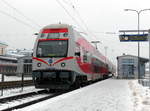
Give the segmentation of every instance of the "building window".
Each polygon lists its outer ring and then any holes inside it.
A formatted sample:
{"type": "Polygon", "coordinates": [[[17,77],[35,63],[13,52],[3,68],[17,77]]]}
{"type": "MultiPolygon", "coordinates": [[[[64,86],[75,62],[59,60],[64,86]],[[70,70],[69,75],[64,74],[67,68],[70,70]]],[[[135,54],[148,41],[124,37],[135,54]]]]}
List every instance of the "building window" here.
{"type": "Polygon", "coordinates": [[[134,59],[122,59],[122,63],[125,64],[134,64],[134,59]]]}

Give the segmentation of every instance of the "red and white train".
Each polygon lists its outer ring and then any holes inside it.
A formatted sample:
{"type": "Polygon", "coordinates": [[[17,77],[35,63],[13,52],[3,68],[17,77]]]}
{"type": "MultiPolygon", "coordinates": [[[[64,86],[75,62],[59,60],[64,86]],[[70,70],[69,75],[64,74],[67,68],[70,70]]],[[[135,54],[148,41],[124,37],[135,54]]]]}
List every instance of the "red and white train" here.
{"type": "Polygon", "coordinates": [[[104,78],[107,78],[109,74],[111,74],[115,73],[115,66],[104,56],[89,42],[78,32],[71,26],[66,24],[54,24],[46,26],[42,29],[41,29],[40,33],[39,33],[34,46],[33,55],[33,78],[35,85],[36,88],[60,89],[67,89],[71,87],[78,87],[83,84],[89,81],[93,81],[104,78]]]}

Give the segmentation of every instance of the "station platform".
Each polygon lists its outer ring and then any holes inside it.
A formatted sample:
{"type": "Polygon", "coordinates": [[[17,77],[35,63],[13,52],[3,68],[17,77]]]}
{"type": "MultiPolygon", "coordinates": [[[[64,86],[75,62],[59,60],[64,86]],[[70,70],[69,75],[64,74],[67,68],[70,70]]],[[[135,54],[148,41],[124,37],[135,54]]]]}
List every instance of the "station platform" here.
{"type": "MultiPolygon", "coordinates": [[[[143,86],[138,84],[137,80],[131,80],[111,79],[106,79],[108,80],[101,81],[91,85],[76,90],[62,95],[56,97],[45,101],[40,103],[35,104],[31,106],[21,109],[18,110],[21,111],[38,111],[36,110],[45,111],[92,111],[143,111],[143,109],[143,108],[147,108],[147,110],[145,109],[144,111],[149,111],[150,105],[150,104],[146,106],[146,107],[144,105],[140,105],[143,103],[143,99],[140,98],[143,97],[144,97],[150,96],[150,95],[147,94],[147,96],[146,95],[146,93],[140,92],[138,91],[144,91],[140,89],[137,88],[141,87],[142,88],[143,86]],[[142,110],[137,110],[140,109],[142,110]]],[[[150,103],[150,101],[148,101],[149,103],[150,103]]]]}

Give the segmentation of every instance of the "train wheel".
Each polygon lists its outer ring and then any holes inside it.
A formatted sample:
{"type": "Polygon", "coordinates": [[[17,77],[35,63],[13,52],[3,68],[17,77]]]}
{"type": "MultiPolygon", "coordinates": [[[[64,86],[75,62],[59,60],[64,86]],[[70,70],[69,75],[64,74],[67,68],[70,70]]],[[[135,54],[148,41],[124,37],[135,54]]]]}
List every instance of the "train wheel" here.
{"type": "Polygon", "coordinates": [[[70,87],[71,90],[77,89],[81,87],[79,82],[77,81],[75,81],[70,87]]]}
{"type": "Polygon", "coordinates": [[[51,93],[55,93],[57,91],[54,89],[49,89],[50,94],[51,93]]]}

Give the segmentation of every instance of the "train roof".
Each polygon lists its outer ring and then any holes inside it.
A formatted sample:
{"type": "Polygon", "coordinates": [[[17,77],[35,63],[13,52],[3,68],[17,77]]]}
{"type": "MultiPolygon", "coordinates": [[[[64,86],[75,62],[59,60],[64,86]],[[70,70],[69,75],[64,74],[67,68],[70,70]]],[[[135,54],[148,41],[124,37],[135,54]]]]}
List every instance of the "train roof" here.
{"type": "Polygon", "coordinates": [[[68,28],[72,26],[73,25],[63,24],[52,24],[48,25],[41,29],[52,28],[59,28],[57,27],[64,28],[68,28]]]}

